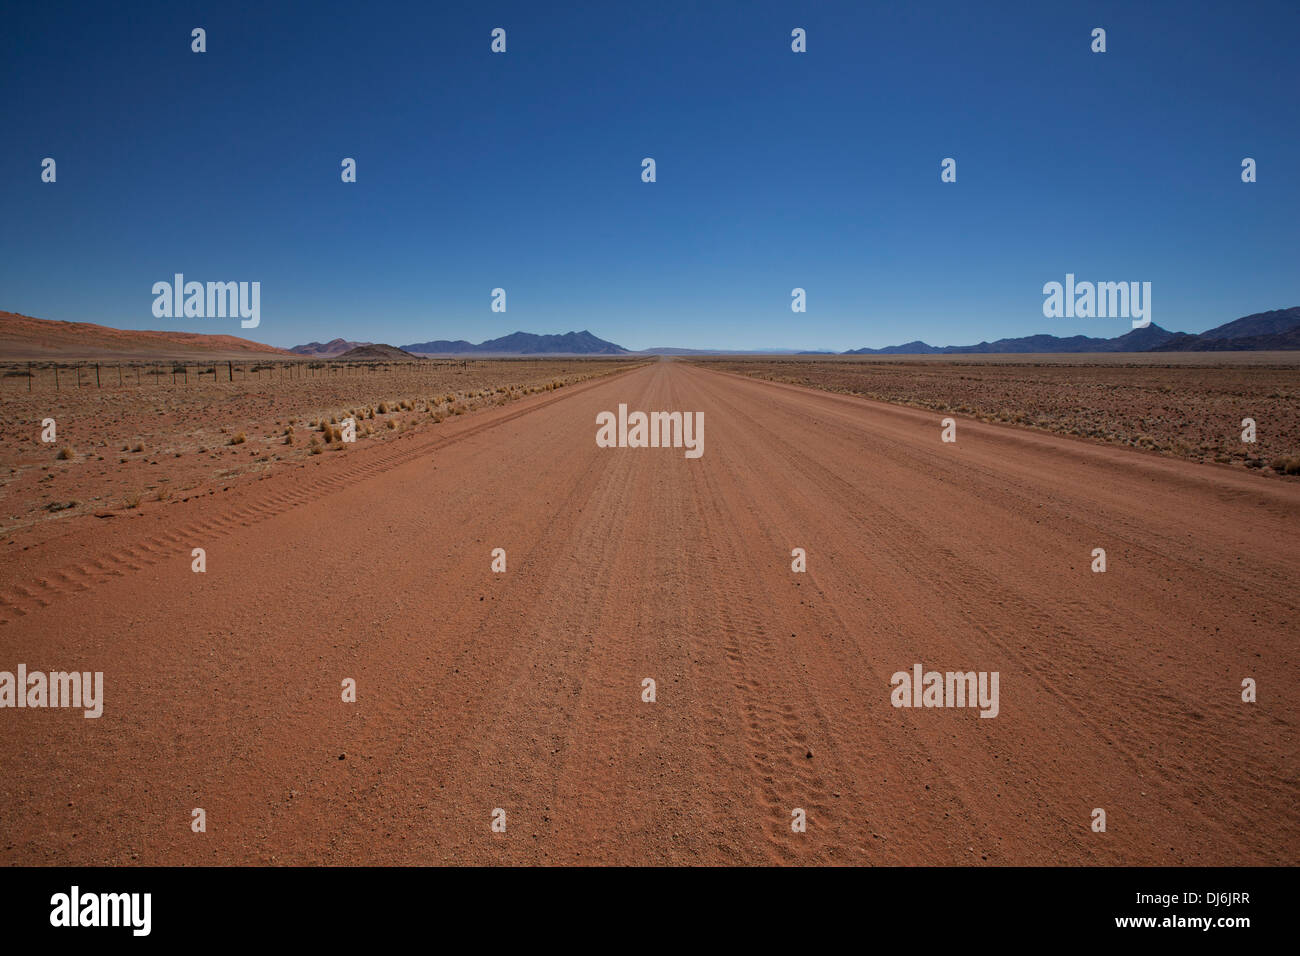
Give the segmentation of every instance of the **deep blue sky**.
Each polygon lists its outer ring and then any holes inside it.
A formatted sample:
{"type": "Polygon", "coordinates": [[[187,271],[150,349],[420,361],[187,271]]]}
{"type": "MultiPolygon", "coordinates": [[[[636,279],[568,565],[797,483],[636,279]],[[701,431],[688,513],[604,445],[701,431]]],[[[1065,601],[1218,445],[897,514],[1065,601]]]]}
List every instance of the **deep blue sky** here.
{"type": "Polygon", "coordinates": [[[723,3],[424,3],[5,4],[0,15],[0,308],[46,318],[236,334],[284,346],[338,336],[392,343],[585,329],[626,346],[853,348],[921,340],[949,345],[1030,333],[1117,335],[1129,329],[1126,319],[1044,319],[1042,285],[1073,271],[1080,279],[1153,282],[1153,321],[1167,328],[1196,332],[1248,313],[1300,304],[1300,5],[1293,0],[1247,3],[723,3]],[[236,320],[156,320],[150,286],[179,272],[194,280],[260,280],[262,325],[244,334],[236,320]],[[1108,53],[1089,52],[1092,27],[1107,28],[1108,53]],[[342,157],[358,159],[358,183],[340,183],[342,157]],[[489,53],[490,30],[508,30],[508,53],[489,53]],[[192,27],[207,28],[208,53],[190,53],[192,27]],[[957,158],[958,183],[940,183],[940,160],[957,158]],[[792,287],[808,290],[807,314],[789,311],[792,287]],[[808,53],[790,52],[792,27],[808,30],[808,53]],[[642,157],[657,159],[658,183],[640,182],[642,157]],[[1239,181],[1244,156],[1258,160],[1258,183],[1239,181]],[[508,290],[508,313],[489,311],[494,286],[508,290]],[[57,159],[58,183],[40,182],[41,159],[57,159]]]}

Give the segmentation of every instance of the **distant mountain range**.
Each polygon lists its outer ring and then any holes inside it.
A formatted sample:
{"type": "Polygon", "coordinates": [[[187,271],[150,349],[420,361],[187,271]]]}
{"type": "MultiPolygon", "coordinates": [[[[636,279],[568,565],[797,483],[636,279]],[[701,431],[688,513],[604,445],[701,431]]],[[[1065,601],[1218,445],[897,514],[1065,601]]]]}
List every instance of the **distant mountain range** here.
{"type": "Polygon", "coordinates": [[[848,351],[842,354],[860,355],[877,354],[990,354],[1134,352],[1147,351],[1169,340],[1174,334],[1154,324],[1142,329],[1136,329],[1112,339],[1079,335],[1066,337],[1044,334],[982,342],[976,345],[935,347],[919,341],[877,349],[862,348],[848,351]]]}
{"type": "Polygon", "coordinates": [[[1225,324],[1198,335],[1176,333],[1154,350],[1161,351],[1286,350],[1300,349],[1300,307],[1253,314],[1225,324]]]}
{"type": "Polygon", "coordinates": [[[370,360],[388,360],[411,359],[423,360],[423,356],[419,356],[386,344],[364,344],[351,349],[332,357],[341,360],[353,361],[370,360]]]}
{"type": "Polygon", "coordinates": [[[595,336],[586,330],[561,334],[539,334],[519,332],[475,344],[464,340],[438,340],[401,346],[404,351],[427,355],[468,354],[507,354],[520,355],[543,354],[607,355],[630,354],[628,349],[595,336]]]}
{"type": "MultiPolygon", "coordinates": [[[[878,349],[864,348],[848,350],[844,355],[900,355],[1100,353],[1174,351],[1300,350],[1300,306],[1248,315],[1199,334],[1172,332],[1154,324],[1113,337],[1036,335],[987,341],[972,345],[935,347],[919,340],[878,349]]],[[[811,355],[838,354],[822,350],[766,349],[735,350],[658,347],[634,352],[585,331],[548,335],[519,332],[475,344],[464,340],[438,340],[401,346],[403,351],[422,355],[501,354],[527,355],[536,354],[618,355],[790,354],[811,355]]],[[[339,344],[358,345],[337,340],[324,347],[332,348],[339,344]]]]}
{"type": "Polygon", "coordinates": [[[846,351],[847,355],[934,354],[1004,354],[1110,352],[1289,350],[1300,349],[1300,306],[1249,315],[1196,335],[1170,332],[1155,324],[1111,338],[1102,338],[1079,335],[1066,337],[1044,334],[982,342],[976,345],[935,347],[919,341],[877,349],[863,348],[846,351]]]}
{"type": "MultiPolygon", "coordinates": [[[[680,355],[703,354],[794,354],[795,350],[719,350],[666,347],[634,352],[585,331],[556,334],[515,333],[475,344],[464,340],[439,340],[403,346],[400,351],[392,346],[337,338],[326,343],[312,342],[286,350],[225,334],[123,330],[98,325],[44,320],[0,311],[0,360],[126,358],[149,359],[201,355],[208,357],[296,356],[315,358],[398,359],[428,355],[680,355]]],[[[935,347],[920,341],[877,349],[863,348],[841,353],[848,355],[908,355],[1159,352],[1300,350],[1300,306],[1247,315],[1198,334],[1168,331],[1155,324],[1110,338],[1041,334],[962,346],[935,347]]],[[[797,354],[824,355],[832,352],[808,350],[797,354]]]]}
{"type": "Polygon", "coordinates": [[[292,347],[288,351],[294,354],[313,357],[332,357],[340,355],[353,349],[372,345],[374,343],[364,342],[350,342],[339,337],[327,343],[313,342],[292,347]]]}

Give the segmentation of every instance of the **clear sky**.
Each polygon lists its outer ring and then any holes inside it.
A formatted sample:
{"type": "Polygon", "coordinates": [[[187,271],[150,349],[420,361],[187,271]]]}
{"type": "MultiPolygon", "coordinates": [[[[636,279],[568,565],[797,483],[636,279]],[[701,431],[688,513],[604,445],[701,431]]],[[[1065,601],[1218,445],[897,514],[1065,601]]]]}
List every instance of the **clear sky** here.
{"type": "Polygon", "coordinates": [[[1127,319],[1045,319],[1042,288],[1048,280],[1151,281],[1153,322],[1193,333],[1251,312],[1300,305],[1300,5],[1293,0],[1234,3],[717,2],[590,3],[313,3],[4,3],[0,17],[0,309],[55,319],[242,335],[282,346],[337,337],[393,343],[586,329],[625,346],[854,348],[923,340],[939,346],[1034,333],[1117,335],[1129,330],[1127,319]],[[246,332],[235,319],[155,319],[151,286],[180,272],[193,281],[260,281],[262,325],[246,332]],[[207,29],[207,53],[191,53],[191,28],[207,29]],[[1242,158],[1257,159],[1258,183],[1241,183],[1242,158]],[[791,288],[807,289],[807,313],[791,313],[791,288]],[[490,53],[492,28],[507,30],[507,53],[490,53]],[[1092,28],[1107,29],[1107,53],[1090,52],[1092,28]],[[357,183],[340,182],[342,158],[357,159],[357,183]],[[792,28],[807,30],[807,54],[790,51],[792,28]],[[507,289],[507,313],[490,311],[492,288],[507,289]],[[944,157],[957,159],[957,183],[939,181],[944,157]],[[42,158],[57,160],[57,183],[41,183],[42,158]],[[657,183],[641,182],[642,157],[656,159],[657,183]]]}

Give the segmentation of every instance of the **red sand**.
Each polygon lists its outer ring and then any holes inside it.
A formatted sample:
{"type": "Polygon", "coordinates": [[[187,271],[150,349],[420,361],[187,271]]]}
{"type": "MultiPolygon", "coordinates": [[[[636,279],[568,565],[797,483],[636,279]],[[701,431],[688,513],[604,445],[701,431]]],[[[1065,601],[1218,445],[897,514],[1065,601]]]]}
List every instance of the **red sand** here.
{"type": "MultiPolygon", "coordinates": [[[[230,334],[207,334],[172,331],[125,330],[89,323],[47,320],[0,310],[0,361],[51,359],[140,357],[154,359],[197,355],[252,358],[282,356],[290,359],[293,355],[285,350],[230,334]]],[[[219,320],[235,330],[241,327],[238,319],[219,320]]]]}

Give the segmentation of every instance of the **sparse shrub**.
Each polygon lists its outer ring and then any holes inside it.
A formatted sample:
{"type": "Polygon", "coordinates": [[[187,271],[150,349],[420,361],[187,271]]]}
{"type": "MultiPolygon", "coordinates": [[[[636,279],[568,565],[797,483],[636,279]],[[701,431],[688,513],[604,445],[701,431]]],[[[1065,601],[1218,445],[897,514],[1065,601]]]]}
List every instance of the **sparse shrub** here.
{"type": "Polygon", "coordinates": [[[388,406],[386,402],[381,401],[378,406],[378,410],[379,414],[387,414],[389,410],[388,406]]]}
{"type": "Polygon", "coordinates": [[[124,506],[128,509],[134,509],[139,507],[142,497],[139,492],[127,495],[124,499],[124,506]]]}
{"type": "Polygon", "coordinates": [[[62,460],[69,460],[73,458],[75,453],[71,446],[65,446],[57,453],[57,459],[62,460]]]}
{"type": "Polygon", "coordinates": [[[397,419],[389,419],[387,423],[387,427],[391,430],[392,429],[396,429],[397,425],[397,419]]]}
{"type": "Polygon", "coordinates": [[[158,487],[154,500],[161,501],[159,502],[169,500],[172,496],[172,491],[170,487],[166,485],[158,487]]]}
{"type": "Polygon", "coordinates": [[[245,443],[247,439],[245,433],[241,431],[230,438],[230,445],[236,445],[245,443]]]}
{"type": "Polygon", "coordinates": [[[452,415],[463,415],[468,411],[467,406],[461,402],[457,402],[449,409],[452,415]]]}
{"type": "Polygon", "coordinates": [[[146,447],[143,442],[137,442],[131,449],[132,452],[137,453],[143,453],[146,447]]]}

